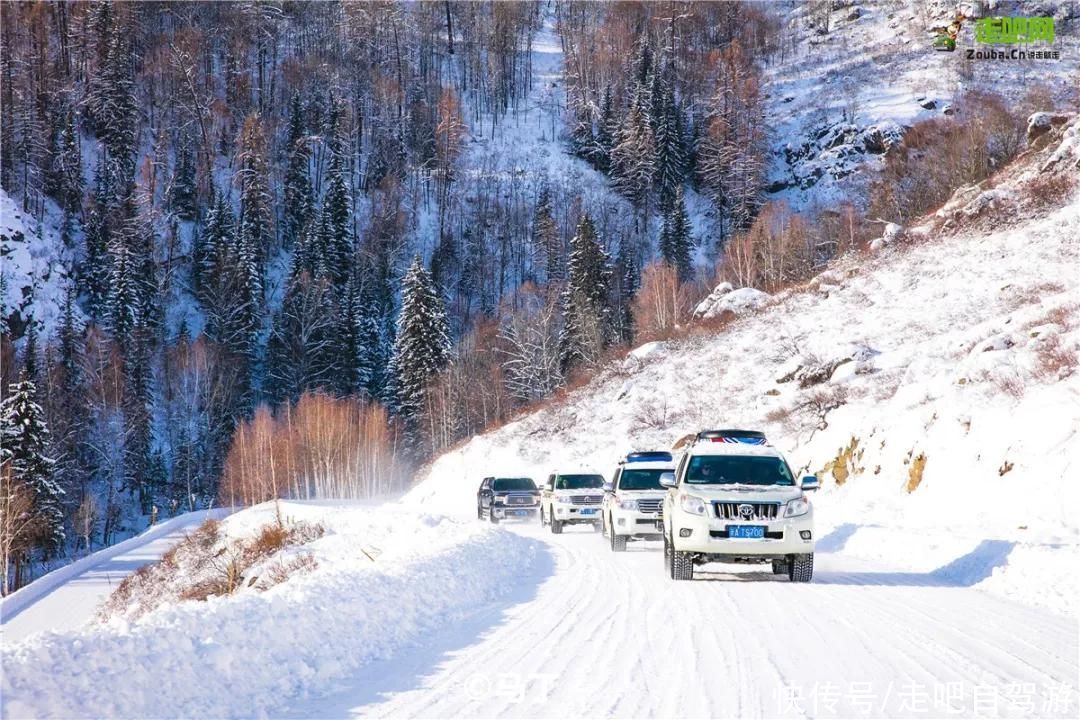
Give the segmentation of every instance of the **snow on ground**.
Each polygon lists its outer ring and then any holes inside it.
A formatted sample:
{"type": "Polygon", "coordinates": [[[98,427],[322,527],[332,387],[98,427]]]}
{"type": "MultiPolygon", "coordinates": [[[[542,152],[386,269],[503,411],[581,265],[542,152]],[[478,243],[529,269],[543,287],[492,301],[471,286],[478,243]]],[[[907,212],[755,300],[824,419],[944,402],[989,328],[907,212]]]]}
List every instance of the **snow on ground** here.
{"type": "MultiPolygon", "coordinates": [[[[323,523],[328,534],[307,546],[318,562],[317,569],[263,592],[242,591],[232,596],[160,608],[135,622],[115,619],[106,624],[35,635],[19,643],[5,642],[3,650],[3,717],[260,717],[287,700],[330,689],[345,679],[355,680],[365,664],[414,645],[421,637],[453,624],[462,614],[508,595],[517,577],[531,572],[536,555],[535,542],[490,526],[458,522],[440,515],[358,505],[289,502],[280,505],[285,518],[323,523]]],[[[228,535],[247,534],[275,520],[275,506],[271,502],[233,515],[223,522],[228,535]]]]}
{"type": "Polygon", "coordinates": [[[815,499],[822,533],[833,533],[831,550],[925,573],[1073,615],[1080,609],[1080,580],[1066,569],[1080,565],[1080,489],[1073,479],[1080,460],[1080,370],[1053,367],[1057,353],[1075,358],[1080,339],[1080,202],[1075,195],[1065,207],[1029,222],[1016,219],[992,233],[972,231],[880,251],[874,257],[856,257],[819,276],[802,291],[777,294],[769,306],[741,319],[717,336],[651,347],[608,369],[565,402],[524,417],[440,457],[404,500],[465,517],[473,511],[473,494],[481,477],[495,473],[543,477],[559,466],[589,466],[610,474],[618,457],[629,450],[666,448],[687,433],[714,426],[763,428],[796,469],[821,474],[825,486],[815,499]],[[922,481],[908,493],[913,477],[922,481]]]}
{"type": "Polygon", "coordinates": [[[186,534],[207,519],[224,517],[229,511],[219,509],[182,514],[162,522],[143,533],[85,557],[44,576],[0,600],[0,640],[8,646],[38,632],[74,629],[86,624],[92,617],[95,609],[128,574],[147,563],[155,561],[186,534]]]}

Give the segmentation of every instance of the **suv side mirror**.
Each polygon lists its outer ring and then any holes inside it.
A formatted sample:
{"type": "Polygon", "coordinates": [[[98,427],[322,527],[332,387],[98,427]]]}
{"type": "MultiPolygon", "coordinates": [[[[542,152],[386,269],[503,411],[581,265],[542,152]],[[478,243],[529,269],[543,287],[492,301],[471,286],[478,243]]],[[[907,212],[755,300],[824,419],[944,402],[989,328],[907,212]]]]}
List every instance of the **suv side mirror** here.
{"type": "Polygon", "coordinates": [[[659,482],[661,486],[670,488],[676,486],[675,473],[669,471],[661,474],[659,478],[659,482]]]}
{"type": "Polygon", "coordinates": [[[805,491],[812,491],[820,489],[820,484],[816,476],[812,475],[808,475],[803,477],[801,481],[801,488],[805,491]]]}
{"type": "Polygon", "coordinates": [[[610,493],[614,491],[614,487],[613,483],[609,482],[603,482],[602,488],[605,493],[610,493]]]}

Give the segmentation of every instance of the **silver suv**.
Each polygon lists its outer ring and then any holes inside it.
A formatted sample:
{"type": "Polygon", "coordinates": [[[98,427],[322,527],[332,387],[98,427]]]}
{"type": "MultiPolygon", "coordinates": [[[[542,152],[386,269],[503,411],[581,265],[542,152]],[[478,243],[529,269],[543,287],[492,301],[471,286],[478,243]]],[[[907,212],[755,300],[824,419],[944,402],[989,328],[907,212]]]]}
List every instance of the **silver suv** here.
{"type": "Polygon", "coordinates": [[[605,485],[605,494],[602,510],[602,530],[613,552],[625,551],[629,539],[659,540],[662,535],[661,509],[666,489],[660,483],[660,476],[675,469],[671,453],[664,451],[631,452],[620,461],[610,484],[605,485]]]}

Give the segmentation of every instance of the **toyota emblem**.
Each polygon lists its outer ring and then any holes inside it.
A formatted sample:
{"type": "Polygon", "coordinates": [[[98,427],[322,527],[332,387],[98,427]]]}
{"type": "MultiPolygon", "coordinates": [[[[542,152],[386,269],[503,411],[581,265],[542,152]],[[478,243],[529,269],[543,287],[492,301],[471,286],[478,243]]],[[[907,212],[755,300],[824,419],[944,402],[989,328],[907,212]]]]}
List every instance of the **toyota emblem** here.
{"type": "Polygon", "coordinates": [[[753,506],[749,504],[740,504],[739,507],[739,513],[741,518],[746,519],[752,519],[754,512],[753,506]]]}

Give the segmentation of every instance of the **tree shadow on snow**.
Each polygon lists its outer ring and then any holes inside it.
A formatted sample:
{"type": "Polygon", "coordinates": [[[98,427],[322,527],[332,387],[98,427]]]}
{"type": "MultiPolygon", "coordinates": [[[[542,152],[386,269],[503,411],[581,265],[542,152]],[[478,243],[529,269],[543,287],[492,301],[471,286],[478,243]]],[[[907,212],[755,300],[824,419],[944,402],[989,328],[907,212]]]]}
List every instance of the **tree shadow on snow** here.
{"type": "Polygon", "coordinates": [[[270,716],[274,717],[295,718],[359,717],[367,715],[368,706],[386,701],[394,694],[424,688],[426,678],[437,673],[441,665],[457,652],[483,641],[485,636],[501,627],[509,618],[514,607],[533,601],[540,586],[555,573],[555,560],[548,546],[537,542],[537,551],[528,574],[523,575],[503,599],[480,608],[431,635],[420,639],[415,646],[400,648],[393,657],[368,663],[357,670],[356,675],[339,689],[307,700],[297,699],[291,706],[270,716]]]}

